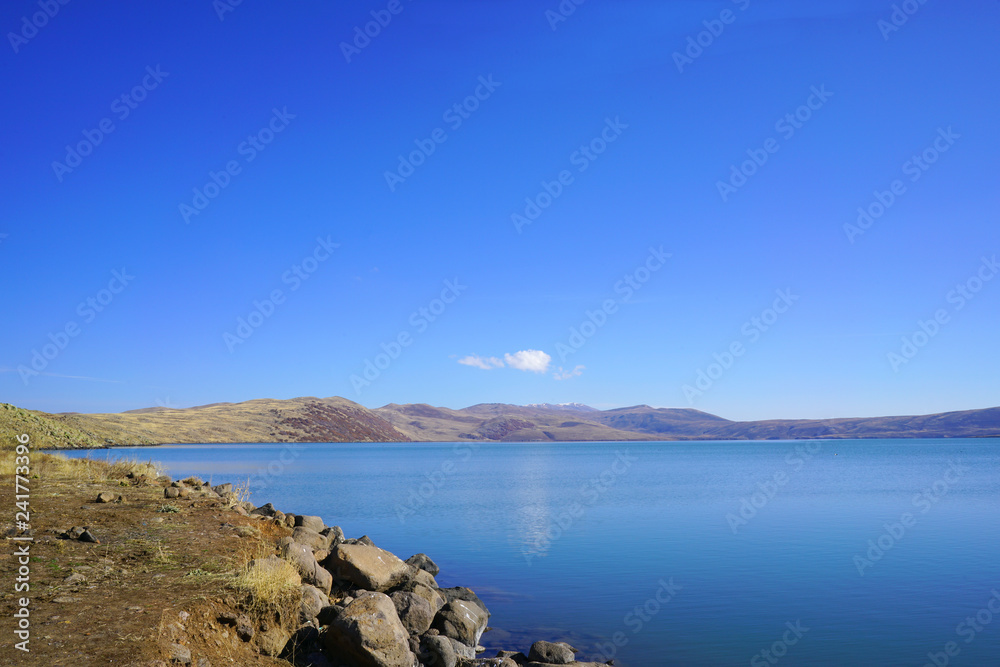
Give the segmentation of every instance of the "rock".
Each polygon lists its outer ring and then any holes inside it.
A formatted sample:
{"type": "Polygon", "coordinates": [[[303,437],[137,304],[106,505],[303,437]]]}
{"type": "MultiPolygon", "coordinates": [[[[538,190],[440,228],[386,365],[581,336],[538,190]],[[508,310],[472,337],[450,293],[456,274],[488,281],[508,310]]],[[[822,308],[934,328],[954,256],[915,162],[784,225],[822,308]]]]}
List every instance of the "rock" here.
{"type": "Polygon", "coordinates": [[[110,503],[114,501],[115,497],[112,493],[107,492],[103,492],[98,494],[96,501],[98,503],[110,503]]]}
{"type": "Polygon", "coordinates": [[[422,646],[426,655],[424,663],[436,667],[456,667],[457,663],[457,657],[454,650],[452,641],[449,638],[438,635],[424,635],[422,638],[422,646]]]}
{"type": "Polygon", "coordinates": [[[475,649],[462,643],[455,639],[448,637],[446,637],[452,644],[453,649],[461,664],[468,660],[473,660],[475,657],[475,649]]]}
{"type": "Polygon", "coordinates": [[[437,576],[440,571],[439,567],[424,553],[419,553],[412,556],[404,562],[427,572],[432,576],[437,576]]]}
{"type": "Polygon", "coordinates": [[[301,622],[306,623],[316,618],[321,610],[326,606],[330,605],[329,597],[316,587],[305,583],[302,587],[302,599],[300,613],[301,622]]]}
{"type": "Polygon", "coordinates": [[[462,600],[474,602],[476,604],[490,615],[487,607],[472,590],[465,587],[439,588],[440,593],[445,596],[447,602],[451,602],[455,600],[462,600]]]}
{"type": "Polygon", "coordinates": [[[333,526],[331,527],[327,527],[320,531],[320,534],[328,537],[329,549],[339,544],[344,542],[344,534],[342,529],[338,526],[333,526]]]}
{"type": "Polygon", "coordinates": [[[438,589],[439,587],[433,575],[426,571],[418,568],[413,568],[411,571],[411,578],[412,580],[423,584],[433,589],[438,589]]]}
{"type": "Polygon", "coordinates": [[[292,634],[276,624],[271,624],[255,634],[253,642],[260,652],[273,657],[279,656],[290,639],[292,634]]]}
{"type": "Polygon", "coordinates": [[[361,588],[382,592],[408,579],[412,568],[390,552],[371,546],[347,543],[336,546],[324,563],[325,567],[338,578],[349,582],[361,588]]]}
{"type": "Polygon", "coordinates": [[[80,573],[73,573],[64,579],[64,583],[67,584],[85,583],[87,580],[86,576],[80,573]]]}
{"type": "Polygon", "coordinates": [[[556,643],[544,641],[536,641],[531,647],[528,656],[529,661],[551,664],[569,664],[575,662],[575,650],[568,644],[564,642],[560,642],[556,643]]]}
{"type": "Polygon", "coordinates": [[[199,657],[196,663],[196,667],[212,667],[210,660],[206,657],[199,657]]]}
{"type": "Polygon", "coordinates": [[[123,495],[118,495],[115,500],[114,502],[119,504],[124,503],[128,502],[127,501],[126,497],[123,495]]]}
{"type": "Polygon", "coordinates": [[[328,657],[337,661],[344,654],[362,667],[413,667],[415,659],[408,646],[408,635],[399,618],[391,599],[382,593],[370,592],[362,595],[347,606],[328,627],[324,637],[328,657]]]}
{"type": "Polygon", "coordinates": [[[376,546],[372,540],[366,535],[364,535],[356,540],[358,544],[362,544],[368,546],[374,547],[376,546]]]}
{"type": "Polygon", "coordinates": [[[453,638],[470,647],[477,646],[482,635],[486,628],[489,614],[476,603],[465,600],[455,599],[444,606],[436,615],[433,624],[443,635],[453,638]]]}
{"type": "Polygon", "coordinates": [[[274,516],[276,511],[272,503],[269,502],[264,505],[253,510],[248,513],[252,516],[264,516],[269,517],[274,516]]]}
{"type": "Polygon", "coordinates": [[[164,489],[164,497],[169,499],[178,498],[180,494],[180,488],[171,486],[164,489]]]}
{"type": "Polygon", "coordinates": [[[213,491],[220,496],[233,492],[233,485],[230,483],[226,483],[218,485],[211,487],[213,491]]]}
{"type": "Polygon", "coordinates": [[[291,528],[295,528],[295,514],[285,514],[285,523],[287,527],[291,528]]]}
{"type": "Polygon", "coordinates": [[[323,530],[325,526],[321,517],[304,515],[296,515],[294,525],[297,527],[303,527],[308,528],[318,533],[323,530]]]}
{"type": "MultiPolygon", "coordinates": [[[[459,667],[518,667],[519,663],[510,658],[500,657],[492,658],[464,659],[459,663],[459,667]]],[[[579,663],[574,663],[574,665],[579,665],[579,663]]],[[[546,665],[545,667],[550,667],[546,665]]]]}
{"type": "Polygon", "coordinates": [[[409,581],[399,586],[397,590],[412,592],[422,598],[430,604],[435,614],[446,604],[447,599],[435,589],[417,581],[409,581]]]}
{"type": "Polygon", "coordinates": [[[425,633],[430,627],[434,619],[437,610],[433,609],[430,603],[413,592],[397,591],[390,595],[400,620],[410,635],[419,635],[425,633]]]}
{"type": "Polygon", "coordinates": [[[318,623],[322,626],[330,625],[340,614],[344,610],[345,606],[336,604],[332,604],[323,607],[316,616],[318,623]]]}
{"type": "Polygon", "coordinates": [[[235,627],[237,623],[238,619],[238,615],[236,612],[228,611],[224,611],[218,615],[217,619],[221,624],[230,626],[231,627],[235,627]]]}
{"type": "Polygon", "coordinates": [[[317,562],[310,547],[296,542],[290,542],[281,547],[281,556],[293,565],[299,573],[304,583],[312,585],[328,595],[332,588],[333,578],[329,571],[320,566],[317,562]]]}
{"type": "Polygon", "coordinates": [[[295,542],[308,546],[313,550],[325,550],[328,545],[328,538],[309,528],[300,526],[294,529],[292,536],[295,542]]]}
{"type": "Polygon", "coordinates": [[[79,540],[81,535],[88,529],[78,526],[74,526],[61,535],[66,539],[79,540]]]}
{"type": "Polygon", "coordinates": [[[86,528],[79,537],[79,541],[89,543],[100,544],[100,541],[86,528]]]}
{"type": "Polygon", "coordinates": [[[254,637],[255,631],[250,621],[249,617],[244,614],[240,614],[237,619],[236,624],[236,632],[240,639],[245,642],[249,642],[254,637]]]}
{"type": "Polygon", "coordinates": [[[191,664],[192,658],[190,649],[178,643],[171,643],[169,647],[169,655],[171,662],[186,665],[191,664]]]}

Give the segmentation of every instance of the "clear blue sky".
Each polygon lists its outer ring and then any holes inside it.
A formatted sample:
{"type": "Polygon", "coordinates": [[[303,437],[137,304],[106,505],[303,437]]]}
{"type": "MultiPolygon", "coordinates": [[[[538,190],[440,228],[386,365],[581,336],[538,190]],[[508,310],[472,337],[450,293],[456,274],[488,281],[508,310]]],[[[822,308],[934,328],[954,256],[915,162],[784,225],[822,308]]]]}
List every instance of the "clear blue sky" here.
{"type": "Polygon", "coordinates": [[[587,2],[561,17],[558,2],[454,1],[239,3],[185,0],[171,3],[73,2],[63,5],[16,0],[0,8],[2,90],[0,269],[4,285],[0,400],[47,411],[117,411],[161,404],[184,406],[265,397],[342,395],[367,406],[419,402],[458,408],[481,402],[584,402],[601,408],[639,404],[696,408],[735,419],[915,414],[1000,405],[999,283],[988,260],[998,253],[998,86],[1000,3],[931,0],[893,18],[892,2],[867,0],[815,4],[789,1],[587,2]],[[859,206],[882,215],[856,229],[859,206]]]}

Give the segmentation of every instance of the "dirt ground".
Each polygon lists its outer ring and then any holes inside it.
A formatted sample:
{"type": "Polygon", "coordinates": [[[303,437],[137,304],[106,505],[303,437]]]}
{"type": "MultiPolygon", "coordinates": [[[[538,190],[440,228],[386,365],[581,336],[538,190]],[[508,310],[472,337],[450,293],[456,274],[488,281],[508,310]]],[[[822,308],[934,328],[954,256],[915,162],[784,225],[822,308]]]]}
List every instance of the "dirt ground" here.
{"type": "Polygon", "coordinates": [[[0,585],[4,591],[0,608],[0,665],[64,666],[169,664],[174,643],[189,648],[195,666],[252,665],[285,665],[290,663],[260,655],[252,645],[238,640],[234,629],[217,621],[220,613],[240,605],[240,594],[231,587],[231,574],[251,557],[273,552],[274,541],[288,530],[271,523],[239,515],[217,498],[165,499],[163,486],[150,479],[107,479],[92,467],[82,476],[78,470],[66,475],[51,471],[31,480],[30,519],[34,540],[30,545],[30,592],[14,592],[19,563],[14,551],[26,543],[9,539],[15,519],[13,475],[0,475],[4,509],[0,519],[4,538],[0,558],[0,585]],[[13,616],[20,597],[30,597],[30,653],[15,649],[17,622],[13,616]],[[58,537],[73,526],[87,527],[100,544],[58,537]],[[124,497],[124,502],[96,503],[101,491],[124,497]]]}

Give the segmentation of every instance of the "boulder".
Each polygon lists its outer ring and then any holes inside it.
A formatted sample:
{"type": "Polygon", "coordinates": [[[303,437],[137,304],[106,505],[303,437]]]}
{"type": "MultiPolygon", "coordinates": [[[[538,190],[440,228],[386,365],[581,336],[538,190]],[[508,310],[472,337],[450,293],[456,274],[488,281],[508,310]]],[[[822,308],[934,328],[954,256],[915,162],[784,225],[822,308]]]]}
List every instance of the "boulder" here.
{"type": "Polygon", "coordinates": [[[230,483],[226,483],[218,485],[211,487],[213,491],[220,496],[233,492],[233,485],[230,483]]]}
{"type": "Polygon", "coordinates": [[[460,587],[445,588],[439,589],[440,593],[445,596],[447,602],[451,602],[455,600],[463,600],[473,602],[487,612],[487,615],[490,615],[487,607],[470,588],[460,587]]]}
{"type": "Polygon", "coordinates": [[[421,646],[423,650],[423,663],[429,665],[436,667],[456,667],[457,663],[457,657],[454,650],[452,640],[446,637],[439,635],[424,635],[421,642],[421,646]]]}
{"type": "Polygon", "coordinates": [[[98,503],[109,503],[114,502],[115,498],[114,494],[107,492],[103,492],[98,494],[96,501],[98,503]]]}
{"type": "Polygon", "coordinates": [[[326,606],[330,605],[329,597],[319,589],[309,584],[302,585],[302,599],[300,613],[301,623],[307,623],[318,616],[320,611],[326,606]]]}
{"type": "Polygon", "coordinates": [[[405,562],[427,572],[432,576],[437,576],[441,570],[425,553],[419,553],[412,556],[408,559],[405,562]]]}
{"type": "Polygon", "coordinates": [[[453,638],[470,647],[477,646],[481,637],[487,626],[489,614],[476,603],[465,600],[455,599],[444,606],[437,614],[433,623],[433,627],[439,630],[443,635],[453,638]]]}
{"type": "Polygon", "coordinates": [[[419,635],[425,633],[430,627],[434,619],[436,611],[429,602],[412,592],[396,591],[390,595],[400,620],[410,635],[419,635]]]}
{"type": "Polygon", "coordinates": [[[307,545],[315,551],[327,549],[328,544],[328,538],[321,535],[317,532],[309,528],[300,526],[293,530],[292,538],[298,543],[307,545]]]}
{"type": "Polygon", "coordinates": [[[575,662],[575,650],[568,644],[564,642],[560,642],[556,643],[544,641],[536,641],[531,647],[528,656],[529,661],[551,664],[569,664],[575,662]]]}
{"type": "Polygon", "coordinates": [[[294,542],[285,542],[280,551],[282,558],[289,561],[296,569],[302,578],[303,583],[311,585],[321,590],[324,594],[328,595],[332,588],[332,574],[318,564],[310,547],[293,541],[294,542]]]}
{"type": "Polygon", "coordinates": [[[277,510],[274,508],[272,503],[269,502],[264,505],[253,510],[250,513],[251,516],[263,516],[270,517],[274,516],[277,510]]]}
{"type": "Polygon", "coordinates": [[[297,527],[303,527],[308,528],[318,533],[326,527],[321,517],[304,515],[295,515],[294,525],[297,527]]]}
{"type": "Polygon", "coordinates": [[[381,593],[369,592],[363,594],[344,608],[328,627],[324,637],[327,654],[332,660],[341,660],[345,657],[363,667],[414,667],[415,657],[409,648],[408,635],[396,612],[392,599],[381,593]]]}
{"type": "Polygon", "coordinates": [[[438,589],[439,587],[433,575],[426,571],[418,568],[413,568],[411,571],[411,580],[421,583],[433,589],[438,589]]]}
{"type": "Polygon", "coordinates": [[[169,499],[176,498],[180,497],[180,488],[171,486],[164,489],[164,497],[169,499]]]}
{"type": "Polygon", "coordinates": [[[320,533],[328,538],[329,547],[331,548],[339,544],[344,542],[345,539],[343,531],[339,526],[325,527],[320,533]]]}
{"type": "Polygon", "coordinates": [[[415,580],[411,580],[397,587],[397,590],[411,592],[421,597],[430,604],[435,614],[446,604],[447,599],[435,589],[415,580]]]}
{"type": "Polygon", "coordinates": [[[335,576],[367,590],[383,592],[408,579],[412,568],[390,552],[375,547],[359,544],[348,544],[344,543],[334,548],[330,555],[324,562],[324,566],[335,576]]]}

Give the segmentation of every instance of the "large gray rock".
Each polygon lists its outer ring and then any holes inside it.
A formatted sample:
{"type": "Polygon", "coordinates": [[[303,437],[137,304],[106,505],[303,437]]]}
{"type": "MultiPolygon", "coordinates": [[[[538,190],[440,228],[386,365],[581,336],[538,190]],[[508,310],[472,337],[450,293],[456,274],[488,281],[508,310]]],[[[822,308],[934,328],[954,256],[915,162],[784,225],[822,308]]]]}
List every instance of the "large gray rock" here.
{"type": "Polygon", "coordinates": [[[283,558],[292,563],[300,574],[304,583],[312,585],[328,595],[332,588],[332,575],[317,563],[311,548],[297,542],[284,542],[280,552],[283,558]]]}
{"type": "Polygon", "coordinates": [[[405,562],[427,572],[436,577],[439,573],[440,569],[429,556],[423,553],[419,553],[412,556],[408,559],[405,562]]]}
{"type": "Polygon", "coordinates": [[[302,597],[300,618],[302,623],[307,623],[318,616],[320,611],[325,607],[330,605],[329,597],[315,586],[304,584],[302,587],[302,597]]]}
{"type": "Polygon", "coordinates": [[[318,533],[326,528],[321,517],[304,515],[296,515],[294,525],[297,527],[301,526],[312,530],[318,533]]]}
{"type": "Polygon", "coordinates": [[[489,614],[477,604],[470,601],[455,599],[444,606],[437,614],[432,626],[440,631],[443,635],[453,638],[470,647],[477,646],[482,635],[486,628],[489,614]]]}
{"type": "Polygon", "coordinates": [[[324,562],[324,566],[335,576],[366,590],[383,592],[406,580],[411,576],[412,568],[393,554],[380,548],[359,544],[341,544],[336,546],[324,562]]]}
{"type": "Polygon", "coordinates": [[[447,603],[447,599],[435,588],[430,587],[416,580],[410,580],[400,585],[396,590],[411,592],[421,597],[430,604],[435,614],[447,603]]]}
{"type": "Polygon", "coordinates": [[[400,619],[409,634],[414,635],[421,635],[429,629],[434,619],[437,610],[433,608],[430,603],[413,592],[396,591],[389,595],[394,604],[400,619]]]}
{"type": "Polygon", "coordinates": [[[329,549],[345,541],[343,530],[339,526],[325,527],[320,533],[328,538],[329,542],[329,549]]]}
{"type": "Polygon", "coordinates": [[[424,655],[424,664],[431,665],[434,667],[456,667],[457,663],[457,657],[453,645],[453,640],[442,635],[426,635],[422,637],[421,645],[424,655]]]}
{"type": "Polygon", "coordinates": [[[455,600],[464,600],[473,602],[483,609],[490,615],[486,606],[471,589],[459,586],[460,587],[445,588],[439,589],[441,594],[445,596],[447,602],[451,602],[455,600]]]}
{"type": "Polygon", "coordinates": [[[409,647],[408,635],[396,612],[392,600],[382,593],[368,592],[362,594],[352,602],[333,620],[324,636],[327,654],[333,661],[348,662],[352,661],[361,667],[413,667],[416,659],[409,647]]]}
{"type": "Polygon", "coordinates": [[[292,535],[293,540],[298,543],[307,545],[314,551],[326,549],[329,543],[329,539],[312,529],[302,526],[294,528],[292,535]]]}
{"type": "Polygon", "coordinates": [[[574,650],[570,645],[564,642],[560,642],[556,643],[544,641],[536,641],[531,647],[528,656],[529,661],[551,664],[569,664],[575,661],[574,650]]]}

